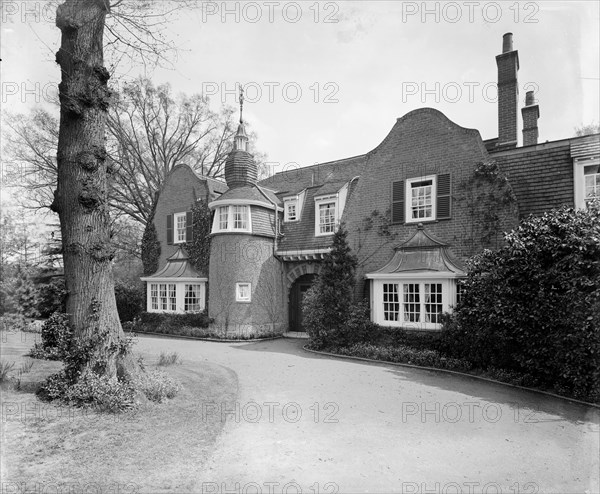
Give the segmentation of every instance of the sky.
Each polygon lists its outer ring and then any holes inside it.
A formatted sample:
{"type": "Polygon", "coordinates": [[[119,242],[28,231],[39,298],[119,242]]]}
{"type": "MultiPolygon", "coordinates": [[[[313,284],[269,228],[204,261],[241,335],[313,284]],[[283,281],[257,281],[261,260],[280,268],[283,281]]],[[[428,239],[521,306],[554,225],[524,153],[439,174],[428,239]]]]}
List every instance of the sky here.
{"type": "MultiPolygon", "coordinates": [[[[462,127],[478,129],[484,139],[497,137],[496,68],[495,56],[502,52],[502,34],[512,31],[520,62],[519,97],[522,107],[526,90],[533,90],[540,107],[540,142],[573,136],[575,127],[599,121],[600,34],[599,1],[497,1],[432,2],[372,1],[312,1],[203,2],[203,8],[182,12],[166,24],[163,35],[179,48],[169,67],[152,69],[126,60],[111,69],[114,79],[124,82],[144,73],[158,83],[170,82],[174,92],[201,93],[210,96],[214,110],[222,103],[236,105],[236,84],[244,84],[246,91],[244,118],[258,135],[256,147],[265,154],[273,172],[358,155],[375,148],[386,136],[397,119],[412,110],[423,107],[437,108],[462,127]]],[[[2,110],[24,114],[38,104],[52,108],[45,100],[55,89],[61,75],[53,59],[60,42],[60,32],[54,25],[55,7],[47,2],[2,0],[1,61],[2,110]]]]}

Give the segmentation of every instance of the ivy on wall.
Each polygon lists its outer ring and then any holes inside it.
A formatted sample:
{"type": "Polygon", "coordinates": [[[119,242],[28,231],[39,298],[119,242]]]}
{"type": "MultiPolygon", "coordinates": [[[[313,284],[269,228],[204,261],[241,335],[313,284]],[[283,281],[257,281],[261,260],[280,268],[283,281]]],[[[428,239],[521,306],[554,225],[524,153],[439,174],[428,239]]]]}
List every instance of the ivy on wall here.
{"type": "Polygon", "coordinates": [[[454,199],[465,206],[466,214],[470,216],[465,228],[464,237],[470,248],[472,254],[476,253],[485,248],[498,249],[503,245],[503,232],[509,231],[518,224],[518,211],[517,200],[512,188],[506,176],[500,169],[495,161],[479,163],[470,177],[458,184],[454,199]]]}
{"type": "Polygon", "coordinates": [[[197,271],[205,276],[208,276],[210,253],[210,245],[211,239],[210,234],[212,221],[211,212],[206,201],[200,199],[192,206],[193,228],[193,238],[191,242],[187,242],[184,246],[185,250],[188,255],[193,266],[197,271]]]}

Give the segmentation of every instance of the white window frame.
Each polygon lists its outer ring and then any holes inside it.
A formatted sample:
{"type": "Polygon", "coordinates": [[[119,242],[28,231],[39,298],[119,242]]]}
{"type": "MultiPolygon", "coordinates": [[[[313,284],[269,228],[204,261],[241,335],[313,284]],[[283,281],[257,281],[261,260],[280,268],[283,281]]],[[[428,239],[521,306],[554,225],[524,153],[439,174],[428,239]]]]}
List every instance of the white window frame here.
{"type": "Polygon", "coordinates": [[[402,277],[387,275],[372,280],[371,287],[371,320],[380,325],[416,330],[440,330],[442,326],[440,322],[428,322],[426,316],[425,285],[441,284],[441,298],[442,312],[451,312],[456,303],[457,297],[457,281],[462,278],[438,278],[429,273],[420,275],[412,273],[410,277],[402,277]],[[405,321],[404,308],[405,301],[404,294],[404,285],[418,285],[419,297],[419,306],[418,319],[405,321]],[[389,285],[396,285],[395,291],[389,289],[389,285]]]}
{"type": "Polygon", "coordinates": [[[249,303],[251,302],[252,286],[251,282],[237,282],[236,285],[236,302],[249,303]],[[247,296],[243,295],[242,291],[243,287],[247,289],[247,296]]]}
{"type": "Polygon", "coordinates": [[[181,212],[179,213],[173,213],[173,243],[178,244],[185,243],[187,239],[186,240],[187,223],[186,219],[188,214],[185,212],[181,212]],[[183,217],[183,228],[179,228],[179,219],[183,217]]]}
{"type": "Polygon", "coordinates": [[[339,226],[339,201],[337,195],[329,195],[331,196],[326,196],[315,198],[315,236],[327,236],[334,235],[337,230],[339,226]],[[334,223],[332,232],[321,232],[320,214],[321,206],[330,203],[334,204],[334,223]]]}
{"type": "Polygon", "coordinates": [[[427,175],[429,176],[417,177],[406,180],[405,187],[405,223],[418,223],[434,221],[436,220],[437,199],[437,175],[427,175]],[[431,187],[432,191],[431,196],[431,217],[416,218],[412,218],[412,213],[413,209],[412,202],[413,197],[412,194],[413,189],[412,184],[419,182],[428,181],[431,180],[431,187]]]}
{"type": "Polygon", "coordinates": [[[147,311],[155,313],[180,313],[197,312],[205,310],[206,306],[206,286],[207,278],[170,279],[166,278],[150,279],[146,278],[147,288],[147,311]],[[191,311],[185,309],[187,286],[194,285],[199,287],[198,297],[199,303],[199,309],[191,311]],[[166,297],[160,296],[164,293],[166,297]],[[164,286],[164,291],[160,291],[164,286]]]}
{"type": "Polygon", "coordinates": [[[293,198],[289,199],[284,199],[284,222],[293,222],[299,220],[299,207],[298,202],[299,202],[297,198],[293,198]],[[292,216],[290,213],[290,209],[292,206],[294,209],[294,213],[292,216]]]}
{"type": "Polygon", "coordinates": [[[574,159],[574,199],[575,207],[579,209],[585,209],[587,200],[585,196],[585,178],[584,171],[586,166],[598,166],[600,163],[600,157],[592,157],[594,158],[574,159]]]}
{"type": "Polygon", "coordinates": [[[235,204],[233,205],[220,206],[216,208],[214,218],[213,220],[212,233],[231,232],[243,232],[252,233],[251,206],[235,204]],[[235,228],[235,212],[237,208],[244,208],[246,224],[245,228],[235,228]],[[226,228],[222,228],[222,217],[225,210],[227,211],[227,217],[226,228]]]}

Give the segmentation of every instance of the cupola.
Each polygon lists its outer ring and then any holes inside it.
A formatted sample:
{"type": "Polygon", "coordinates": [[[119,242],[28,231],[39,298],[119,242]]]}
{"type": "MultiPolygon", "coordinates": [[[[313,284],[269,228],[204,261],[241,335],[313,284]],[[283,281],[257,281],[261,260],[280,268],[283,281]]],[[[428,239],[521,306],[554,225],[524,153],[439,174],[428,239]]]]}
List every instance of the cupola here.
{"type": "Polygon", "coordinates": [[[243,90],[241,87],[240,92],[240,116],[239,125],[235,136],[233,149],[229,154],[226,160],[225,167],[225,177],[227,184],[230,189],[256,184],[258,173],[257,166],[252,155],[248,151],[248,145],[249,141],[243,120],[243,103],[244,101],[243,90]]]}

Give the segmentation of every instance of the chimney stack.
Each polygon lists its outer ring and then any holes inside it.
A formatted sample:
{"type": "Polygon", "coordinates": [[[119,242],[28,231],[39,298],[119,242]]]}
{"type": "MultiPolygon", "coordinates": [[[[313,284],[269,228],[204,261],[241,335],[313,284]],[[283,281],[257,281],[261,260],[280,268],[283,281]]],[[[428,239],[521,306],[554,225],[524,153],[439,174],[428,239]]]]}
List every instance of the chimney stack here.
{"type": "Polygon", "coordinates": [[[517,147],[518,111],[518,83],[517,76],[519,68],[518,50],[513,50],[513,42],[512,33],[506,33],[503,37],[503,52],[496,57],[498,72],[498,138],[497,147],[503,149],[510,149],[517,147]]]}
{"type": "Polygon", "coordinates": [[[539,133],[538,128],[538,120],[540,115],[539,106],[534,99],[534,91],[526,91],[525,107],[521,108],[523,123],[523,146],[536,145],[538,142],[539,133]]]}

